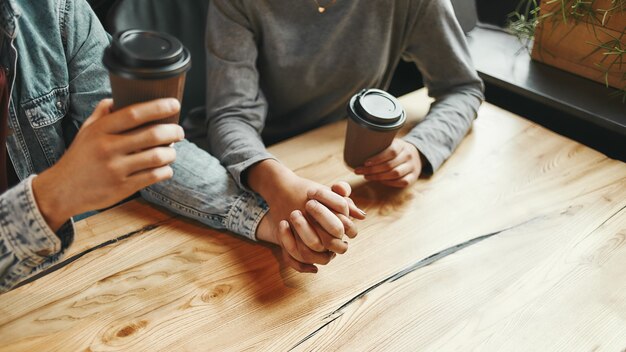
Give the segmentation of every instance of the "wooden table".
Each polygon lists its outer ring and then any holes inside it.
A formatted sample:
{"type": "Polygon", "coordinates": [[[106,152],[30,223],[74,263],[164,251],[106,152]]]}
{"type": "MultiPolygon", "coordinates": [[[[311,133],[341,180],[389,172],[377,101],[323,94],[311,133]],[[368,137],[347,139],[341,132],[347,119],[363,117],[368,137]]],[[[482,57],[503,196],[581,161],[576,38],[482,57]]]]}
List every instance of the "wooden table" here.
{"type": "MultiPolygon", "coordinates": [[[[472,131],[454,155],[432,178],[421,180],[410,189],[398,191],[362,181],[343,166],[341,156],[345,122],[324,127],[270,148],[272,152],[300,174],[326,184],[345,178],[353,185],[356,202],[369,213],[347,254],[338,257],[316,275],[296,273],[277,261],[277,252],[269,246],[255,244],[172,215],[136,200],[78,223],[77,240],[66,257],[71,263],[33,282],[0,296],[0,351],[98,351],[121,350],[208,351],[239,350],[444,351],[448,350],[507,351],[625,351],[626,341],[626,165],[489,104],[484,104],[472,131]]],[[[413,123],[427,112],[428,102],[423,90],[402,98],[413,123]]]]}

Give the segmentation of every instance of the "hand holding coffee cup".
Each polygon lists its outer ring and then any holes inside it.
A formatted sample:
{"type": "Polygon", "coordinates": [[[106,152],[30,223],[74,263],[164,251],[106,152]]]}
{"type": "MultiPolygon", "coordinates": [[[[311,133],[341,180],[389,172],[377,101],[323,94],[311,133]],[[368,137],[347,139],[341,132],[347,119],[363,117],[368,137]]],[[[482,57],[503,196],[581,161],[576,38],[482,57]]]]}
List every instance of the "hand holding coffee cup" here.
{"type": "MultiPolygon", "coordinates": [[[[145,102],[161,98],[176,98],[182,103],[186,72],[191,68],[191,60],[189,51],[174,37],[164,33],[134,29],[118,32],[113,36],[111,44],[106,48],[103,59],[104,66],[108,69],[114,103],[114,111],[138,103],[145,102]]],[[[157,123],[179,123],[179,112],[171,116],[161,120],[157,123]]]]}
{"type": "Polygon", "coordinates": [[[362,167],[367,159],[381,152],[390,146],[399,130],[404,124],[406,120],[404,109],[396,98],[383,90],[375,89],[364,89],[351,98],[348,105],[348,120],[344,150],[344,160],[347,165],[352,168],[362,167]]]}

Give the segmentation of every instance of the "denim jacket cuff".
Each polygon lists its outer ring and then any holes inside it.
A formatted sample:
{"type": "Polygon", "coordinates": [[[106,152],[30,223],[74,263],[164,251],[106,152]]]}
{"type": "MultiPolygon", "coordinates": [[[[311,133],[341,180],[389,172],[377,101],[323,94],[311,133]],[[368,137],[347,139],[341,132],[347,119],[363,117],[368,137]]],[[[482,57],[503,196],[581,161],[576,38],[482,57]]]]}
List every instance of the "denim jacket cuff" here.
{"type": "Polygon", "coordinates": [[[55,233],[50,227],[44,218],[37,204],[32,187],[32,182],[36,175],[33,175],[26,180],[28,187],[28,197],[33,210],[33,215],[37,218],[37,222],[45,233],[47,237],[51,238],[56,242],[60,240],[60,249],[55,252],[55,259],[65,251],[70,246],[73,241],[75,232],[74,227],[74,222],[73,218],[68,219],[55,233]]]}
{"type": "Polygon", "coordinates": [[[33,175],[8,191],[3,195],[0,204],[0,212],[7,215],[5,223],[0,226],[0,230],[18,260],[25,263],[27,268],[35,268],[60,255],[72,242],[74,235],[74,227],[71,218],[56,234],[47,224],[37,205],[32,187],[32,181],[37,176],[33,175]]]}
{"type": "Polygon", "coordinates": [[[225,226],[228,230],[241,235],[253,241],[257,241],[256,234],[257,227],[263,217],[269,209],[268,205],[263,199],[248,192],[243,192],[229,210],[225,220],[225,226]]]}

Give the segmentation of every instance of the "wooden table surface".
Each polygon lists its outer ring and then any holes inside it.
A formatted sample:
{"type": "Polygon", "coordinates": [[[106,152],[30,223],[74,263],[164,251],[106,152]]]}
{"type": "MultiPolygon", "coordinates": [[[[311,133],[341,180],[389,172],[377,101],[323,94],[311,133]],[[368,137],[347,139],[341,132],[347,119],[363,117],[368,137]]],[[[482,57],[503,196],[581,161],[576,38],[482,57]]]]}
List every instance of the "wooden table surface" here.
{"type": "MultiPolygon", "coordinates": [[[[367,219],[359,224],[360,236],[351,241],[348,253],[337,258],[314,275],[297,273],[278,262],[276,250],[174,216],[140,201],[131,202],[77,223],[77,237],[64,260],[71,263],[0,297],[0,351],[213,351],[236,350],[284,351],[357,351],[374,350],[397,351],[497,350],[508,351],[626,351],[626,165],[489,104],[484,104],[471,132],[454,155],[434,176],[402,191],[364,182],[343,167],[341,151],[346,122],[324,127],[269,148],[299,174],[326,184],[345,178],[353,185],[356,202],[369,213],[367,219]]],[[[402,98],[412,125],[427,112],[428,100],[422,90],[402,98]]]]}

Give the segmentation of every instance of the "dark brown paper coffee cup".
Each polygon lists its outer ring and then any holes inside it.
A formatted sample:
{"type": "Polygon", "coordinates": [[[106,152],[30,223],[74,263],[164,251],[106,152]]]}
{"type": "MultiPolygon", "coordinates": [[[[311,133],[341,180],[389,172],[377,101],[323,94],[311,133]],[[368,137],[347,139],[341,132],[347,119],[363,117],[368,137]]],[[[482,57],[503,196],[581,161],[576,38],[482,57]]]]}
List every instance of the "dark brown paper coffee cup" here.
{"type": "Polygon", "coordinates": [[[348,120],[344,150],[344,161],[349,167],[354,168],[362,166],[367,159],[385,150],[392,142],[398,131],[404,124],[406,120],[404,109],[396,98],[384,91],[376,89],[363,90],[352,97],[348,105],[348,120]]]}
{"type": "MultiPolygon", "coordinates": [[[[109,74],[115,110],[134,104],[161,98],[176,98],[182,103],[186,73],[191,66],[190,52],[175,38],[164,33],[132,29],[120,32],[113,36],[111,44],[105,51],[103,59],[104,66],[109,70],[109,74]]],[[[163,119],[157,123],[179,123],[179,113],[163,119]]]]}

